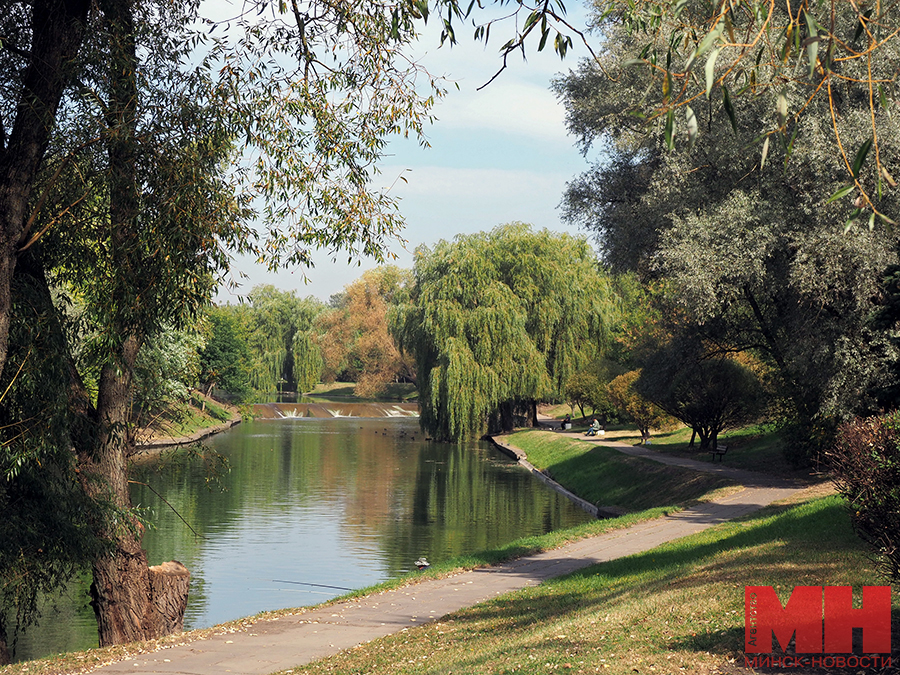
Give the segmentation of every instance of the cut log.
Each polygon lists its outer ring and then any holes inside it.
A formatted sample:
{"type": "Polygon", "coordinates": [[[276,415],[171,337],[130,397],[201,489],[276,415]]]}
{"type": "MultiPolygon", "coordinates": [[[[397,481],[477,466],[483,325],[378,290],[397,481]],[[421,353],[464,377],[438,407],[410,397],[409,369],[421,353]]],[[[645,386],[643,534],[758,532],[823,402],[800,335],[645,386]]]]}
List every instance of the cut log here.
{"type": "Polygon", "coordinates": [[[150,577],[151,601],[154,607],[153,625],[149,631],[159,637],[183,630],[184,616],[188,600],[190,577],[189,571],[180,561],[170,561],[149,568],[150,577]]]}

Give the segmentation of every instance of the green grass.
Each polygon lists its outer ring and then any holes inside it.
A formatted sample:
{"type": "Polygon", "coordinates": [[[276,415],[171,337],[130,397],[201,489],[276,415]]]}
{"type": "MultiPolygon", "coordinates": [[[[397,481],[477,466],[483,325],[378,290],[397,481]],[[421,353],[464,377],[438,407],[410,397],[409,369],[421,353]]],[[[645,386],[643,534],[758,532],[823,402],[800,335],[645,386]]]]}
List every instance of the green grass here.
{"type": "Polygon", "coordinates": [[[794,585],[852,585],[856,587],[882,584],[871,572],[839,497],[826,497],[799,504],[772,506],[745,519],[728,523],[641,554],[606,563],[449,615],[437,623],[396,634],[285,673],[359,673],[410,674],[603,673],[629,675],[633,673],[738,673],[743,665],[743,597],[745,585],[774,585],[784,602],[794,585]]]}
{"type": "Polygon", "coordinates": [[[164,436],[176,438],[189,436],[197,432],[220,424],[224,420],[208,412],[203,412],[192,406],[185,405],[169,410],[164,418],[157,419],[153,427],[156,436],[164,436]]]}
{"type": "MultiPolygon", "coordinates": [[[[728,431],[719,436],[718,443],[728,447],[727,453],[722,460],[725,464],[737,468],[784,476],[797,476],[797,470],[785,458],[783,452],[783,444],[780,432],[763,425],[753,425],[744,428],[728,431]]],[[[691,430],[685,426],[675,430],[666,432],[654,432],[651,441],[651,448],[660,452],[702,461],[713,461],[712,455],[707,451],[699,452],[699,439],[695,440],[695,449],[689,449],[691,430]]],[[[638,445],[641,439],[639,433],[629,433],[607,434],[609,439],[638,445]]]]}
{"type": "Polygon", "coordinates": [[[734,485],[733,481],[712,475],[664,465],[644,459],[626,456],[614,449],[584,442],[577,437],[550,432],[529,430],[517,432],[506,438],[511,444],[523,450],[532,464],[585,500],[600,506],[614,506],[631,511],[655,507],[687,505],[708,496],[714,491],[734,485]]]}
{"type": "Polygon", "coordinates": [[[566,414],[570,414],[574,418],[578,413],[577,406],[574,410],[566,403],[562,403],[558,404],[552,404],[542,407],[539,411],[543,414],[556,419],[562,419],[566,414]]]}
{"type": "Polygon", "coordinates": [[[231,412],[230,412],[223,407],[217,404],[210,399],[201,400],[196,398],[192,398],[191,402],[193,406],[198,408],[205,407],[205,411],[209,416],[220,421],[228,421],[232,416],[231,412]]]}

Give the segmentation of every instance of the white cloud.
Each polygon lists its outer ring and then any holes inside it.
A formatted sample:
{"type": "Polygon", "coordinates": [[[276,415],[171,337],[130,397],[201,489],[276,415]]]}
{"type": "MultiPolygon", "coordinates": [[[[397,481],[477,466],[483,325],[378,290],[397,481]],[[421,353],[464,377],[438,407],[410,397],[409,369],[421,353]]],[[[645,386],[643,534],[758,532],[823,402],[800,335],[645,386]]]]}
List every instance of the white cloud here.
{"type": "Polygon", "coordinates": [[[568,143],[565,127],[565,110],[547,86],[540,86],[526,81],[509,79],[495,82],[481,91],[459,92],[451,90],[447,98],[436,108],[437,124],[445,128],[485,129],[535,138],[555,142],[568,143]]]}

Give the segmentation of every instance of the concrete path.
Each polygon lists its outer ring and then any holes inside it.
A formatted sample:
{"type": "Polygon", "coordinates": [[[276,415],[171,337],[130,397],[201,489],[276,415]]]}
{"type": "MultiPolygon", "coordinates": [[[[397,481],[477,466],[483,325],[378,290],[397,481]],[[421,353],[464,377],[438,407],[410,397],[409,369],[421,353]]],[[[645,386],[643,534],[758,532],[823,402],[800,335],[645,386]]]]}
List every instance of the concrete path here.
{"type": "Polygon", "coordinates": [[[558,549],[439,580],[430,580],[370,596],[259,623],[243,630],[163,650],[95,669],[104,674],[155,674],[208,675],[226,673],[262,675],[308,663],[362,643],[411,627],[435,621],[447,614],[509,592],[521,589],[593,564],[644,551],[752,512],[772,502],[790,496],[798,487],[753,475],[752,485],[719,500],[688,509],[677,514],[577,542],[558,549]]]}

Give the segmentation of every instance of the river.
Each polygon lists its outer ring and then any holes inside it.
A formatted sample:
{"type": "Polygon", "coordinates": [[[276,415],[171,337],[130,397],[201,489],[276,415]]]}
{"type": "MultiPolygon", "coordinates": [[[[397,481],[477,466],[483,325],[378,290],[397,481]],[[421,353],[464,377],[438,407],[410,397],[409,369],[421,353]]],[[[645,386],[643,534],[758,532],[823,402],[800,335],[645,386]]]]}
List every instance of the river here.
{"type": "MultiPolygon", "coordinates": [[[[202,628],[263,611],[313,604],[409,571],[420,556],[434,562],[583,522],[590,517],[484,442],[449,444],[426,441],[415,419],[396,417],[379,419],[290,417],[246,422],[204,442],[209,449],[227,459],[229,471],[215,476],[204,461],[166,457],[134,468],[132,498],[150,524],[143,541],[152,565],[175,558],[190,568],[192,579],[185,628],[202,628]]],[[[75,585],[55,610],[49,607],[41,626],[20,637],[16,660],[96,645],[96,628],[81,585],[75,585]]]]}

